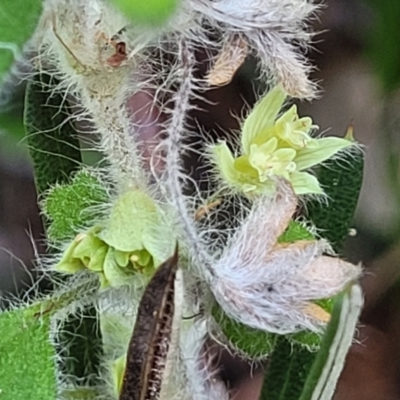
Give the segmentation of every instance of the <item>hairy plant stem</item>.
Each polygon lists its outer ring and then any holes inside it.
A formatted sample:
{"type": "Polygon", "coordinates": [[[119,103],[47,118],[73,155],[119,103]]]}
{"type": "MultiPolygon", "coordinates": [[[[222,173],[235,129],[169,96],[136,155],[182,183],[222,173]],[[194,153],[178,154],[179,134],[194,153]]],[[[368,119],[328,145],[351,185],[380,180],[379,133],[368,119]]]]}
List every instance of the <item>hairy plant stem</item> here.
{"type": "Polygon", "coordinates": [[[100,134],[101,140],[101,147],[107,157],[111,167],[111,172],[115,181],[119,186],[120,191],[132,187],[138,187],[143,189],[145,182],[145,178],[141,164],[141,158],[132,137],[129,136],[132,129],[127,111],[125,107],[126,100],[123,96],[123,101],[116,101],[114,97],[98,98],[88,95],[83,95],[82,100],[84,105],[90,113],[94,123],[100,134]]]}
{"type": "Polygon", "coordinates": [[[194,58],[186,43],[183,39],[180,44],[180,51],[179,55],[181,64],[181,84],[174,97],[174,108],[172,112],[172,116],[167,131],[166,148],[167,146],[166,169],[168,176],[167,183],[172,203],[176,210],[182,227],[187,237],[186,239],[190,244],[190,248],[197,265],[201,267],[201,271],[207,280],[211,280],[213,276],[213,272],[211,268],[213,260],[203,245],[197,233],[193,215],[189,212],[182,189],[181,156],[181,151],[187,111],[190,107],[190,100],[192,81],[192,74],[194,58]]]}

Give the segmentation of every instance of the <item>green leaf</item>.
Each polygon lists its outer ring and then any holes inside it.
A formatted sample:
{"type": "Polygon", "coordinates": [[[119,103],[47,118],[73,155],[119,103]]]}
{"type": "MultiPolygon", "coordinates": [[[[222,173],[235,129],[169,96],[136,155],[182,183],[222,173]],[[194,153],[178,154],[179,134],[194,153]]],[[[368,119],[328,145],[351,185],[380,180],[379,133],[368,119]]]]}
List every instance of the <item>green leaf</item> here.
{"type": "Polygon", "coordinates": [[[67,185],[60,185],[56,186],[50,190],[43,204],[43,209],[50,222],[48,230],[48,238],[53,241],[61,241],[71,239],[84,227],[86,227],[95,220],[99,213],[94,207],[104,204],[109,199],[106,191],[96,176],[86,170],[80,170],[73,178],[71,184],[67,185]]]}
{"type": "Polygon", "coordinates": [[[303,388],[304,383],[315,358],[316,353],[311,352],[304,346],[288,341],[285,337],[281,336],[278,341],[274,351],[270,359],[262,391],[262,399],[269,400],[298,400],[303,388]]]}
{"type": "Polygon", "coordinates": [[[341,252],[349,231],[360,193],[363,177],[364,156],[361,150],[354,146],[352,151],[344,153],[342,157],[328,161],[320,167],[317,173],[318,180],[320,184],[327,196],[327,201],[314,200],[307,203],[307,213],[309,218],[320,231],[321,236],[327,239],[331,244],[334,250],[339,253],[341,252]]]}
{"type": "Polygon", "coordinates": [[[28,84],[26,96],[25,111],[25,124],[30,153],[33,160],[34,165],[37,189],[41,193],[57,183],[69,182],[69,176],[80,167],[81,161],[79,142],[76,131],[70,119],[67,102],[63,93],[53,90],[58,83],[46,74],[37,74],[28,84]]]}
{"type": "Polygon", "coordinates": [[[331,320],[322,339],[318,353],[309,351],[306,346],[298,344],[289,337],[280,337],[270,359],[262,392],[262,399],[269,400],[331,400],[339,377],[344,365],[347,353],[351,345],[356,326],[363,302],[361,288],[356,284],[337,296],[334,301],[331,320]]]}
{"type": "Polygon", "coordinates": [[[99,382],[100,369],[102,357],[102,340],[100,330],[100,324],[97,311],[94,306],[88,306],[81,310],[80,315],[70,315],[59,328],[56,347],[61,360],[59,367],[64,375],[68,377],[72,376],[78,378],[81,386],[92,385],[96,386],[99,382]]]}
{"type": "Polygon", "coordinates": [[[55,400],[56,395],[55,351],[49,340],[49,332],[50,318],[48,314],[39,315],[35,314],[37,307],[13,310],[0,313],[0,399],[5,400],[24,400],[28,399],[55,400]]]}
{"type": "Polygon", "coordinates": [[[222,331],[230,346],[243,357],[252,361],[259,359],[265,358],[271,354],[275,347],[278,335],[266,332],[249,327],[228,317],[219,306],[215,305],[213,308],[212,313],[215,320],[222,331]]]}
{"type": "Polygon", "coordinates": [[[0,5],[0,81],[4,74],[10,67],[16,53],[20,52],[23,45],[31,36],[35,28],[41,12],[42,4],[42,0],[1,0],[0,5]]]}
{"type": "Polygon", "coordinates": [[[322,341],[320,349],[306,381],[300,400],[327,400],[331,399],[334,393],[338,379],[344,366],[345,360],[353,339],[354,334],[363,303],[362,290],[358,284],[355,284],[337,297],[332,312],[332,317],[322,341]]]}
{"type": "Polygon", "coordinates": [[[315,239],[313,235],[305,226],[300,223],[296,221],[291,221],[288,227],[284,233],[278,238],[278,243],[292,243],[299,240],[313,240],[315,239]]]}
{"type": "Polygon", "coordinates": [[[77,387],[79,388],[67,389],[61,389],[59,398],[63,400],[97,400],[101,398],[102,394],[100,390],[96,388],[84,387],[77,387]]]}
{"type": "Polygon", "coordinates": [[[180,0],[113,0],[116,5],[130,18],[135,22],[140,24],[156,26],[163,24],[174,12],[177,8],[180,0]]]}

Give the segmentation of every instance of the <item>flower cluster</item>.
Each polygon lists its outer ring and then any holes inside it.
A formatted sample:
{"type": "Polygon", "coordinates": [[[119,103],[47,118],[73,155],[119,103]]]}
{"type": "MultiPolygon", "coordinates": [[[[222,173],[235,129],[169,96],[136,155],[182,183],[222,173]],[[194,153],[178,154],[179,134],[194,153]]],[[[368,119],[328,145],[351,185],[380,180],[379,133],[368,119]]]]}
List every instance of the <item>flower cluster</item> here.
{"type": "Polygon", "coordinates": [[[116,287],[127,283],[132,275],[139,273],[149,276],[159,264],[172,254],[174,241],[162,231],[163,226],[159,210],[150,197],[142,191],[136,190],[130,190],[125,193],[115,202],[108,221],[103,226],[99,225],[95,226],[84,233],[79,233],[65,251],[62,258],[56,267],[57,270],[69,273],[75,273],[81,270],[87,269],[99,274],[102,287],[111,286],[116,287]]]}
{"type": "Polygon", "coordinates": [[[242,155],[235,157],[225,142],[211,146],[212,157],[223,180],[230,188],[250,196],[265,193],[273,190],[274,184],[274,177],[282,177],[291,182],[296,195],[311,194],[322,194],[323,191],[315,177],[306,170],[326,160],[338,152],[352,145],[353,141],[336,137],[314,138],[309,135],[316,127],[310,117],[299,118],[296,105],[291,106],[286,112],[279,116],[280,111],[287,96],[278,85],[266,95],[254,108],[244,122],[241,134],[241,145],[242,155]]]}

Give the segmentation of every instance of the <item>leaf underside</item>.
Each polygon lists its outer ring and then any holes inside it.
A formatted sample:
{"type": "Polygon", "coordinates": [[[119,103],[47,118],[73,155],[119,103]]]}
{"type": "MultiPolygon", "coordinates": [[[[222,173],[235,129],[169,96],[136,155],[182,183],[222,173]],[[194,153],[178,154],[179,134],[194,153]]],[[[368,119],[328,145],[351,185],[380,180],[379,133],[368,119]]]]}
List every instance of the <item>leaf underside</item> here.
{"type": "Polygon", "coordinates": [[[53,90],[57,84],[55,78],[51,78],[46,74],[38,74],[28,83],[25,102],[24,121],[29,148],[34,166],[37,189],[40,194],[57,183],[67,183],[71,174],[79,168],[81,164],[80,146],[76,131],[70,119],[67,102],[62,93],[53,90]]]}

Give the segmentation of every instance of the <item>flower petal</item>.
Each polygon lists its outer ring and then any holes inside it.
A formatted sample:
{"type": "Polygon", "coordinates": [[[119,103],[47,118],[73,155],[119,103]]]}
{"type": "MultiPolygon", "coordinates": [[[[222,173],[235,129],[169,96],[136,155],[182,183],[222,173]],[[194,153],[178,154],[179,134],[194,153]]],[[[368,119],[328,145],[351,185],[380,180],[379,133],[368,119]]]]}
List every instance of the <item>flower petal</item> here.
{"type": "Polygon", "coordinates": [[[297,154],[296,150],[295,150],[291,148],[280,148],[274,152],[274,156],[280,160],[278,161],[293,161],[297,154]]]}
{"type": "Polygon", "coordinates": [[[105,258],[108,250],[108,246],[103,246],[99,247],[94,253],[91,258],[87,266],[88,270],[99,272],[103,271],[104,263],[105,258]]]}
{"type": "Polygon", "coordinates": [[[298,117],[297,110],[297,106],[294,104],[276,120],[277,125],[278,124],[283,122],[286,123],[291,123],[295,121],[298,117]]]}
{"type": "Polygon", "coordinates": [[[341,150],[347,148],[355,143],[342,138],[334,137],[328,137],[314,140],[313,142],[319,146],[312,146],[302,149],[298,150],[297,155],[295,161],[299,170],[303,170],[311,167],[324,161],[328,159],[341,150]]]}
{"type": "Polygon", "coordinates": [[[235,160],[230,150],[225,142],[223,142],[217,145],[214,145],[211,147],[212,157],[215,164],[224,181],[233,186],[238,186],[239,182],[238,177],[238,172],[233,165],[235,160]]]}
{"type": "Polygon", "coordinates": [[[139,260],[137,262],[140,266],[145,267],[149,265],[151,261],[151,257],[150,253],[147,250],[143,249],[145,250],[141,250],[138,255],[139,256],[139,260]]]}
{"type": "Polygon", "coordinates": [[[273,126],[280,110],[287,96],[280,86],[278,86],[268,92],[268,93],[253,109],[245,120],[242,129],[242,134],[241,141],[244,154],[249,153],[251,144],[253,140],[260,132],[269,127],[273,126]]]}
{"type": "Polygon", "coordinates": [[[109,248],[104,261],[104,266],[103,270],[105,278],[108,284],[112,287],[119,287],[124,285],[128,283],[133,274],[133,272],[130,273],[124,272],[128,270],[126,268],[122,269],[119,267],[115,259],[115,252],[113,249],[109,248]]]}
{"type": "Polygon", "coordinates": [[[276,137],[272,137],[267,141],[263,143],[260,145],[256,145],[252,144],[250,147],[250,154],[254,152],[255,150],[263,152],[265,154],[271,154],[276,151],[276,150],[278,146],[278,140],[276,137]]]}
{"type": "Polygon", "coordinates": [[[174,233],[172,232],[163,225],[158,226],[160,227],[155,227],[150,231],[145,233],[143,237],[143,241],[145,248],[140,251],[136,253],[141,261],[137,264],[141,265],[140,263],[143,262],[143,255],[140,253],[143,252],[143,254],[148,253],[149,257],[149,268],[158,267],[159,265],[173,254],[175,246],[174,233]]]}
{"type": "Polygon", "coordinates": [[[148,194],[141,190],[131,189],[120,196],[114,204],[107,225],[98,235],[104,242],[118,250],[129,252],[144,248],[142,237],[151,227],[160,225],[159,210],[153,200],[148,194]]]}
{"type": "Polygon", "coordinates": [[[305,172],[301,172],[295,171],[290,174],[290,181],[296,194],[298,195],[315,193],[313,194],[323,194],[323,191],[319,184],[318,180],[312,175],[305,172]]]}
{"type": "Polygon", "coordinates": [[[259,132],[253,139],[250,144],[250,148],[252,144],[261,145],[265,143],[271,139],[279,136],[277,133],[277,126],[276,124],[274,125],[266,128],[259,132]]]}
{"type": "Polygon", "coordinates": [[[125,252],[117,250],[115,250],[114,255],[115,260],[118,266],[121,267],[127,267],[129,263],[130,259],[129,258],[131,253],[129,252],[125,252]]]}
{"type": "Polygon", "coordinates": [[[320,256],[296,271],[298,273],[293,278],[304,290],[301,294],[300,300],[314,300],[332,297],[342,290],[352,281],[356,280],[360,276],[362,271],[360,265],[354,265],[334,257],[320,256]]]}
{"type": "Polygon", "coordinates": [[[85,269],[85,267],[81,260],[77,259],[73,259],[59,263],[55,266],[55,270],[59,272],[63,272],[73,274],[80,271],[85,269]]]}
{"type": "Polygon", "coordinates": [[[73,257],[81,259],[83,263],[87,264],[93,256],[98,249],[106,246],[103,241],[96,236],[92,231],[88,231],[88,232],[82,235],[82,239],[78,242],[73,252],[73,257]]]}
{"type": "Polygon", "coordinates": [[[257,170],[252,167],[250,163],[250,156],[246,155],[245,155],[238,157],[234,162],[234,167],[236,171],[249,177],[256,179],[258,178],[258,174],[257,170]]]}

